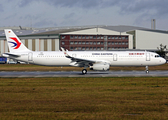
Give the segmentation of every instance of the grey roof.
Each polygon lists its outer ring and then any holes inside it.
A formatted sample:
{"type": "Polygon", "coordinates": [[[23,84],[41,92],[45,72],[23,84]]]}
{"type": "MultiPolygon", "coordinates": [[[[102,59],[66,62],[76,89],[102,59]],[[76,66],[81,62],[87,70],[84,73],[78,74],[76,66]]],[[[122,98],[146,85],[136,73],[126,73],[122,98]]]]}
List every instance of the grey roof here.
{"type": "Polygon", "coordinates": [[[118,26],[105,26],[100,28],[102,28],[115,31],[120,32],[126,32],[136,30],[143,30],[141,29],[147,30],[151,30],[147,28],[140,27],[130,26],[120,25],[118,26]]]}
{"type": "MultiPolygon", "coordinates": [[[[127,32],[137,30],[149,31],[154,32],[164,33],[168,34],[168,32],[167,31],[159,30],[155,30],[147,28],[132,26],[121,25],[117,26],[108,26],[102,25],[100,26],[86,26],[64,27],[42,28],[39,29],[35,28],[29,29],[31,28],[27,29],[12,29],[15,33],[15,34],[19,36],[34,35],[32,36],[41,35],[56,35],[62,33],[70,32],[75,31],[88,29],[93,28],[99,27],[100,28],[116,31],[121,32],[127,32]]],[[[0,37],[5,37],[4,30],[0,30],[0,37]]],[[[5,29],[7,29],[6,27],[5,29]]]]}
{"type": "MultiPolygon", "coordinates": [[[[21,36],[24,35],[29,35],[34,34],[37,33],[35,34],[47,31],[45,30],[13,30],[13,32],[17,35],[21,36]]],[[[0,30],[0,36],[5,36],[4,30],[0,30]]]]}
{"type": "MultiPolygon", "coordinates": [[[[22,29],[24,30],[18,29],[12,29],[14,33],[19,36],[32,35],[54,35],[62,33],[75,31],[87,29],[95,27],[96,26],[80,26],[76,27],[60,27],[52,28],[48,28],[34,29],[36,28],[30,29],[22,29]]],[[[5,36],[4,30],[0,30],[0,36],[3,36],[1,37],[5,36]]],[[[10,29],[12,28],[3,28],[6,29],[10,29]]]]}
{"type": "Polygon", "coordinates": [[[49,31],[45,32],[37,33],[31,34],[34,35],[46,35],[59,34],[69,32],[77,31],[81,30],[90,29],[88,28],[73,28],[69,29],[61,29],[49,31]]]}
{"type": "Polygon", "coordinates": [[[161,30],[151,29],[142,27],[130,26],[120,25],[118,26],[105,26],[100,28],[102,28],[115,31],[120,32],[127,32],[136,30],[140,30],[153,32],[164,33],[168,34],[168,31],[161,30]]]}

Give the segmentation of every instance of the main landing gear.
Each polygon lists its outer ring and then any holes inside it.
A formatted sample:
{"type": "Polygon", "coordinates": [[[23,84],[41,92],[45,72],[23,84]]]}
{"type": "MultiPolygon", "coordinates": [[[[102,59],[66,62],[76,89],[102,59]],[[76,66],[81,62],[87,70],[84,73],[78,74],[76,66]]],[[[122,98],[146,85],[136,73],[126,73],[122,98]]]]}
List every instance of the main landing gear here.
{"type": "Polygon", "coordinates": [[[85,69],[83,69],[82,72],[82,74],[87,74],[87,70],[85,69]]]}
{"type": "Polygon", "coordinates": [[[146,74],[148,74],[149,73],[148,66],[146,66],[146,74]]]}

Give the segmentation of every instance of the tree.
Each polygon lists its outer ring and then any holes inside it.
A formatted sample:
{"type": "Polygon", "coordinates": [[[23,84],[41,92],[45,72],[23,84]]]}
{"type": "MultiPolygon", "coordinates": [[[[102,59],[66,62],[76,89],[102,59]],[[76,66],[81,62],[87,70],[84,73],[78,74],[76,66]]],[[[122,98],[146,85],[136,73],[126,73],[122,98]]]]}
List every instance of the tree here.
{"type": "Polygon", "coordinates": [[[161,57],[165,58],[165,52],[167,49],[167,45],[160,44],[160,47],[157,47],[158,51],[156,51],[161,57]]]}

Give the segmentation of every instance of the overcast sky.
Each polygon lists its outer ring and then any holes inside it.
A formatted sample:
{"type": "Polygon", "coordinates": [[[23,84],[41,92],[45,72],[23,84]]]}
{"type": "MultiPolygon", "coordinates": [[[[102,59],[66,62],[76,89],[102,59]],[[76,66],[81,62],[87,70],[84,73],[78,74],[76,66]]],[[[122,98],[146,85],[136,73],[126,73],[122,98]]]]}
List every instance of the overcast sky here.
{"type": "Polygon", "coordinates": [[[137,26],[142,27],[151,28],[151,19],[156,19],[156,28],[163,30],[168,30],[168,0],[0,0],[0,27],[9,26],[16,26],[35,27],[39,28],[50,27],[73,26],[96,25],[124,25],[137,26]]]}

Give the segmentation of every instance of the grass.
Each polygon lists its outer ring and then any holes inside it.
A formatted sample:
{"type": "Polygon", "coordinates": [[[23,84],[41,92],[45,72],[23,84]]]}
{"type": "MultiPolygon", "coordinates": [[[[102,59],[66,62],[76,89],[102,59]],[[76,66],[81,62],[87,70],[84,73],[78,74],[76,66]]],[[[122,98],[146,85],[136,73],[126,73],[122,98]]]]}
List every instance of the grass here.
{"type": "MultiPolygon", "coordinates": [[[[74,67],[56,67],[42,66],[27,64],[0,64],[0,71],[72,71],[72,70],[76,71],[80,71],[84,68],[74,67]]],[[[119,70],[139,70],[144,71],[145,69],[145,67],[110,67],[110,70],[118,71],[119,70]]],[[[168,64],[163,64],[165,65],[157,66],[149,66],[149,70],[168,70],[168,64]]]]}
{"type": "Polygon", "coordinates": [[[114,120],[123,119],[121,120],[136,119],[164,119],[168,119],[168,82],[168,78],[135,78],[129,77],[127,78],[0,78],[0,119],[4,120],[9,119],[25,120],[30,119],[30,120],[39,119],[45,120],[46,119],[73,120],[71,119],[80,120],[84,119],[87,120],[106,120],[104,119],[114,120]]]}

